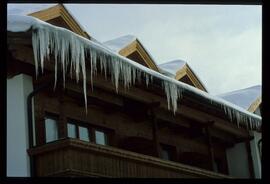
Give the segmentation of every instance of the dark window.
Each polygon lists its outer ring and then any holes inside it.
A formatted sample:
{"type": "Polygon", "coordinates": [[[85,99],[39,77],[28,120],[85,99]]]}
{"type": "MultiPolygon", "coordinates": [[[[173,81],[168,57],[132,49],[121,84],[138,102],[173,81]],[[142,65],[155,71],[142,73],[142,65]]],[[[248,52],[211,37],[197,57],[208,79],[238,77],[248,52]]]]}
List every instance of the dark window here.
{"type": "Polygon", "coordinates": [[[173,146],[161,144],[161,158],[165,160],[167,160],[174,161],[175,159],[176,152],[176,148],[173,146]]]}
{"type": "Polygon", "coordinates": [[[45,117],[45,129],[46,143],[54,141],[58,139],[58,127],[56,118],[48,117],[49,116],[45,117]]]}

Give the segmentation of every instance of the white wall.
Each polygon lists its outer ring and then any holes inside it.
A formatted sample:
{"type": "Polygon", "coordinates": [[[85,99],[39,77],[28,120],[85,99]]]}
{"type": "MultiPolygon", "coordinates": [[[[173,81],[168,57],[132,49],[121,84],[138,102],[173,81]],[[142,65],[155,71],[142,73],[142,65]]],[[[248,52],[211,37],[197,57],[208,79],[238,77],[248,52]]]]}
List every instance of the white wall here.
{"type": "Polygon", "coordinates": [[[32,77],[28,76],[24,74],[20,74],[10,79],[7,79],[7,176],[30,176],[30,170],[29,157],[27,153],[28,145],[28,130],[27,121],[28,123],[27,116],[27,97],[29,93],[33,91],[32,77]]]}
{"type": "Polygon", "coordinates": [[[254,138],[250,143],[252,159],[253,160],[254,172],[255,178],[261,178],[261,164],[260,153],[258,147],[258,142],[261,138],[261,133],[257,132],[253,131],[255,132],[252,132],[252,133],[254,137],[254,138]]]}
{"type": "Polygon", "coordinates": [[[235,144],[235,146],[226,150],[226,154],[228,163],[229,176],[230,175],[237,178],[250,178],[249,167],[247,151],[245,143],[237,143],[239,144],[235,144]]]}

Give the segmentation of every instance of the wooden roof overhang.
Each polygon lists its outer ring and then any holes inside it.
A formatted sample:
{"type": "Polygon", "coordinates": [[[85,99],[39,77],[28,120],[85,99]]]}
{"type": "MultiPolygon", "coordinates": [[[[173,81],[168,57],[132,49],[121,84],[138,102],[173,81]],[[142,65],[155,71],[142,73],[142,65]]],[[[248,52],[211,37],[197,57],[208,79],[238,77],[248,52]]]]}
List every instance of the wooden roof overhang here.
{"type": "MultiPolygon", "coordinates": [[[[98,99],[109,102],[114,103],[118,106],[122,106],[123,104],[121,97],[138,101],[147,106],[155,102],[160,102],[160,106],[154,110],[158,119],[166,121],[176,125],[187,126],[187,127],[191,126],[187,122],[196,122],[202,126],[210,126],[213,128],[226,132],[232,137],[234,137],[232,141],[235,142],[236,140],[249,139],[249,132],[246,128],[240,127],[233,123],[229,122],[227,118],[217,105],[211,104],[206,100],[199,99],[196,94],[188,93],[184,93],[183,98],[180,103],[180,106],[175,115],[167,110],[167,102],[164,93],[161,89],[161,84],[159,80],[154,80],[154,84],[149,85],[148,88],[143,84],[137,84],[126,91],[123,86],[120,85],[118,94],[115,93],[115,86],[101,75],[98,75],[93,78],[94,92],[96,88],[109,92],[114,96],[105,97],[108,95],[104,95],[98,99]],[[137,95],[142,94],[144,95],[137,95]]],[[[13,59],[8,59],[8,67],[15,59],[18,62],[26,64],[28,68],[32,67],[31,72],[27,72],[35,77],[34,63],[31,38],[31,32],[21,33],[16,33],[8,32],[8,50],[12,58],[13,59]]],[[[66,84],[66,89],[79,93],[83,93],[82,85],[78,84],[66,84]]],[[[96,98],[99,94],[92,93],[90,85],[90,79],[87,79],[88,91],[86,96],[96,98]]],[[[45,70],[54,73],[54,66],[53,62],[45,62],[45,70]]],[[[48,80],[45,75],[37,78],[41,81],[48,80]]],[[[22,68],[16,68],[17,72],[24,72],[22,68]]],[[[89,66],[86,66],[87,69],[89,73],[89,66]]],[[[10,73],[8,68],[8,74],[10,73]]]]}
{"type": "Polygon", "coordinates": [[[57,26],[63,27],[72,31],[88,39],[91,39],[90,35],[84,30],[83,29],[75,19],[64,6],[65,5],[59,4],[57,5],[43,10],[28,14],[30,16],[32,16],[41,20],[57,26]]]}
{"type": "Polygon", "coordinates": [[[258,98],[252,103],[248,109],[248,111],[253,113],[253,112],[257,111],[256,110],[260,105],[262,101],[261,96],[258,96],[260,97],[256,97],[258,98]]]}
{"type": "Polygon", "coordinates": [[[140,42],[138,39],[136,39],[125,47],[118,51],[119,54],[125,57],[129,57],[132,54],[136,52],[143,61],[142,65],[144,65],[149,68],[155,71],[159,72],[158,66],[156,65],[154,60],[153,59],[149,54],[144,47],[140,42]]]}
{"type": "Polygon", "coordinates": [[[194,72],[192,70],[187,63],[183,66],[183,67],[176,72],[175,79],[179,81],[181,81],[181,79],[183,79],[186,75],[189,78],[192,83],[193,86],[203,91],[207,92],[207,91],[203,84],[198,78],[194,72]]]}

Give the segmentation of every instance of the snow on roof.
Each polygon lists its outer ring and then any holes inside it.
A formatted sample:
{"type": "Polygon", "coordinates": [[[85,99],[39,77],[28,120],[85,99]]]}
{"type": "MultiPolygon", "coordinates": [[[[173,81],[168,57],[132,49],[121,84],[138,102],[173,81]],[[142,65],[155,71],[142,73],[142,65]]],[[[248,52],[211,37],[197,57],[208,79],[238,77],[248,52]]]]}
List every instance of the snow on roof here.
{"type": "Polygon", "coordinates": [[[258,85],[247,88],[238,90],[237,90],[230,92],[218,95],[216,95],[226,100],[243,108],[247,110],[256,99],[261,96],[261,85],[258,85]]]}
{"type": "MultiPolygon", "coordinates": [[[[104,71],[106,76],[106,71],[111,74],[112,82],[114,83],[117,93],[119,81],[128,89],[137,82],[141,82],[141,79],[144,75],[146,86],[148,86],[148,83],[153,83],[153,78],[159,79],[166,95],[169,110],[172,109],[174,113],[177,109],[177,102],[182,98],[183,92],[191,93],[203,99],[222,110],[232,122],[236,122],[238,125],[242,124],[248,128],[253,129],[260,129],[261,125],[261,117],[250,112],[221,98],[214,96],[203,91],[190,86],[184,83],[168,77],[158,72],[143,66],[108,49],[69,30],[52,25],[29,16],[23,16],[9,15],[7,21],[7,30],[11,32],[21,32],[32,31],[32,41],[36,73],[38,76],[38,70],[39,66],[43,70],[45,59],[53,52],[55,56],[55,65],[56,69],[59,62],[65,69],[70,63],[70,73],[75,72],[77,81],[79,80],[80,72],[82,72],[83,80],[83,89],[86,107],[87,106],[86,83],[86,75],[90,75],[90,79],[92,82],[92,77],[96,72],[97,60],[104,71]],[[85,55],[90,55],[90,73],[86,74],[85,63],[85,55]]],[[[57,70],[55,70],[55,85],[57,78],[57,70]]],[[[65,82],[65,75],[63,75],[63,82],[65,82]]]]}
{"type": "Polygon", "coordinates": [[[126,36],[122,36],[108,41],[102,43],[111,49],[116,52],[120,52],[119,51],[127,46],[137,39],[135,36],[131,35],[124,35],[126,36]]]}
{"type": "Polygon", "coordinates": [[[7,9],[7,13],[10,14],[22,15],[26,15],[39,11],[52,7],[58,4],[8,4],[7,9]]]}
{"type": "Polygon", "coordinates": [[[130,44],[136,40],[138,41],[146,52],[155,65],[157,66],[157,65],[153,57],[147,49],[142,45],[140,41],[136,36],[132,35],[126,35],[114,39],[103,42],[103,45],[116,52],[119,53],[119,51],[126,47],[130,44]]]}
{"type": "MultiPolygon", "coordinates": [[[[44,10],[45,10],[58,5],[59,4],[8,4],[7,8],[7,12],[8,14],[21,15],[29,15],[29,14],[44,10]]],[[[64,4],[62,4],[68,12],[71,17],[73,18],[82,30],[87,33],[87,31],[85,29],[76,18],[68,9],[64,4]]]]}
{"type": "Polygon", "coordinates": [[[178,71],[186,65],[186,62],[182,60],[178,59],[179,60],[175,60],[160,64],[158,66],[162,74],[163,73],[165,75],[175,78],[177,71],[178,71]]]}

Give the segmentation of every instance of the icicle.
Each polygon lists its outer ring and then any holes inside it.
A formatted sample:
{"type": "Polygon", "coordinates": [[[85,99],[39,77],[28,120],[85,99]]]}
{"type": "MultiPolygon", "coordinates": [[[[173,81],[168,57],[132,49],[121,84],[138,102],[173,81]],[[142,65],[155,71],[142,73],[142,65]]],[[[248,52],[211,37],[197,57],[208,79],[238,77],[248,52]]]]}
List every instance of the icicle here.
{"type": "Polygon", "coordinates": [[[146,73],[145,77],[146,83],[147,88],[149,84],[149,77],[146,73]]]}
{"type": "MultiPolygon", "coordinates": [[[[93,76],[97,74],[97,61],[99,61],[100,68],[106,79],[107,78],[107,74],[111,76],[111,80],[115,87],[116,92],[118,93],[119,83],[123,84],[125,89],[128,89],[137,82],[140,83],[143,76],[144,77],[146,86],[153,83],[153,76],[159,78],[160,75],[155,73],[151,73],[147,70],[142,69],[132,62],[126,61],[129,60],[112,52],[95,43],[85,39],[63,28],[57,28],[48,24],[39,22],[32,25],[32,41],[35,65],[36,77],[38,76],[40,66],[43,73],[45,59],[50,57],[50,53],[55,55],[55,73],[54,90],[57,83],[57,75],[58,65],[59,63],[63,73],[63,85],[65,88],[65,73],[66,75],[68,65],[70,65],[70,78],[75,71],[76,81],[79,82],[80,74],[82,71],[83,89],[86,111],[87,113],[87,95],[85,59],[86,55],[90,56],[90,75],[91,87],[93,91],[93,76]]],[[[228,117],[231,122],[236,120],[237,126],[242,125],[250,128],[254,128],[258,129],[260,125],[260,119],[256,118],[252,118],[241,111],[239,111],[232,107],[222,103],[220,103],[220,107],[228,117]]],[[[173,81],[165,79],[161,77],[162,78],[161,83],[166,95],[169,110],[171,110],[175,113],[177,109],[177,102],[181,97],[183,92],[186,88],[173,81]]],[[[213,105],[216,101],[209,98],[209,102],[213,105]]],[[[198,94],[203,96],[205,95],[198,92],[198,94]]]]}

